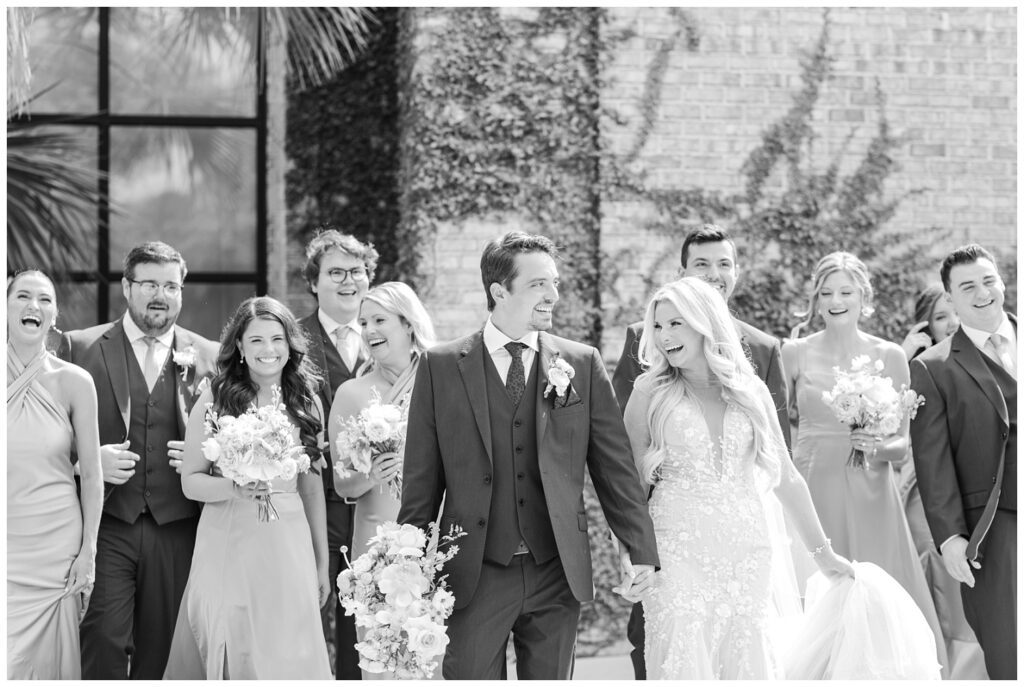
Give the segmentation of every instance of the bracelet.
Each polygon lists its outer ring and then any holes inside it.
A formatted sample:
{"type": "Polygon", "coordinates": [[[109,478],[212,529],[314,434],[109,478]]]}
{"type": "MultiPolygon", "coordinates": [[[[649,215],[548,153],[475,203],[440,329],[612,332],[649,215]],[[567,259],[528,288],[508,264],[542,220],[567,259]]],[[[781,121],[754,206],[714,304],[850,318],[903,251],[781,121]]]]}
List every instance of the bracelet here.
{"type": "Polygon", "coordinates": [[[831,540],[828,538],[826,538],[824,543],[812,550],[807,553],[811,558],[815,558],[826,550],[831,548],[831,540]]]}

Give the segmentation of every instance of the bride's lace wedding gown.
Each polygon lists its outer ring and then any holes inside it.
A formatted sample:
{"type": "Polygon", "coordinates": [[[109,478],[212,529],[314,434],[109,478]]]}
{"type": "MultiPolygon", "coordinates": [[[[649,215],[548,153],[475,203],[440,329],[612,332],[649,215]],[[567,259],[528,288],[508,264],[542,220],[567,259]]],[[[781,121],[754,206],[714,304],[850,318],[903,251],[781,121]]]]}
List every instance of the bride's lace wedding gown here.
{"type": "Polygon", "coordinates": [[[666,430],[667,456],[658,471],[660,477],[650,502],[661,565],[652,594],[643,602],[646,620],[646,662],[649,679],[762,679],[779,677],[780,669],[768,635],[772,551],[763,506],[755,481],[753,430],[747,415],[730,403],[725,410],[721,440],[712,439],[703,414],[693,399],[687,397],[673,409],[666,430]]]}

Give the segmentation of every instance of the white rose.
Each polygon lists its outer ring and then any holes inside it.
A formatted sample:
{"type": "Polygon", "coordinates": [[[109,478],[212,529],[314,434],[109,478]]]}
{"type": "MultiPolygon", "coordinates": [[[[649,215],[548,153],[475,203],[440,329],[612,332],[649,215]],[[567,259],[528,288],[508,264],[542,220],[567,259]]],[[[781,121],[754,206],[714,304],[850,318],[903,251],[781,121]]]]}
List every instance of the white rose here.
{"type": "Polygon", "coordinates": [[[570,378],[565,371],[557,367],[553,367],[548,372],[548,379],[550,383],[560,390],[564,390],[568,386],[570,378]]]}
{"type": "Polygon", "coordinates": [[[221,457],[222,453],[221,447],[219,443],[216,439],[211,437],[202,442],[201,447],[202,454],[208,461],[215,462],[221,457]]]}
{"type": "Polygon", "coordinates": [[[404,628],[409,636],[408,647],[410,651],[423,656],[436,656],[441,655],[445,652],[449,639],[444,626],[436,623],[425,617],[416,617],[408,620],[404,628]]]}

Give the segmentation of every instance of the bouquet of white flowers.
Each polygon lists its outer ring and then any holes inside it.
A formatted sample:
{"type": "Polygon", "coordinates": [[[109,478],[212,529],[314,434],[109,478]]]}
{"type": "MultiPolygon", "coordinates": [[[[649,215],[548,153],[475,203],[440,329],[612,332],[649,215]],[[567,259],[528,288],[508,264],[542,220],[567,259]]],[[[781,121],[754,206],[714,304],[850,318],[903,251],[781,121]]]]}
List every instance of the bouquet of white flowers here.
{"type": "MultiPolygon", "coordinates": [[[[336,455],[340,458],[335,463],[335,470],[342,479],[351,473],[346,466],[346,460],[359,473],[369,477],[373,458],[383,453],[399,452],[405,441],[408,416],[408,401],[411,394],[407,394],[396,404],[383,404],[380,396],[374,387],[370,404],[355,417],[339,420],[341,428],[335,442],[336,455]]],[[[401,469],[388,483],[390,494],[397,499],[401,496],[401,469]]]]}
{"type": "Polygon", "coordinates": [[[364,639],[354,645],[360,655],[359,667],[371,673],[391,672],[397,679],[427,679],[435,672],[438,659],[444,655],[448,641],[444,622],[451,614],[455,600],[447,588],[444,576],[437,577],[444,564],[457,554],[459,547],[451,542],[466,533],[454,526],[446,535],[440,537],[437,524],[432,522],[427,533],[415,526],[388,522],[377,527],[377,534],[369,540],[369,550],[354,560],[337,577],[339,597],[346,615],[354,616],[356,625],[367,629],[364,639]]]}
{"type": "MultiPolygon", "coordinates": [[[[254,402],[247,411],[239,416],[218,415],[208,403],[204,426],[208,437],[201,446],[204,457],[214,463],[221,474],[241,486],[265,483],[277,478],[288,480],[310,469],[310,460],[304,449],[295,439],[292,425],[280,400],[280,390],[275,386],[272,391],[272,399],[269,405],[257,408],[254,402]]],[[[275,520],[279,517],[269,495],[260,498],[258,515],[261,522],[275,520]]]]}
{"type": "MultiPolygon", "coordinates": [[[[867,355],[854,357],[849,372],[834,366],[836,382],[832,390],[823,392],[822,399],[833,411],[838,420],[853,429],[863,429],[880,437],[896,433],[906,416],[913,419],[919,406],[924,403],[924,398],[903,385],[899,391],[894,388],[892,379],[881,375],[884,365],[881,360],[871,361],[867,355]]],[[[847,463],[855,467],[866,467],[864,452],[853,447],[847,463]]]]}

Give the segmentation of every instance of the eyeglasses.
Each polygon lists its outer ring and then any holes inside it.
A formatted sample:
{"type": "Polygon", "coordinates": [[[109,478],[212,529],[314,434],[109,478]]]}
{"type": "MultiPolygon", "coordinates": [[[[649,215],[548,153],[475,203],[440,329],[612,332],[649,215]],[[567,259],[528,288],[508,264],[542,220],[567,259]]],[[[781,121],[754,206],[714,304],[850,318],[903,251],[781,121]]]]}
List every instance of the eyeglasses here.
{"type": "Polygon", "coordinates": [[[168,282],[161,285],[154,281],[146,280],[140,281],[128,279],[129,282],[139,285],[140,291],[144,296],[149,297],[155,296],[160,289],[170,297],[176,297],[181,294],[184,285],[173,282],[168,282]]]}
{"type": "Polygon", "coordinates": [[[367,277],[368,272],[364,266],[360,266],[349,269],[337,268],[330,269],[327,273],[330,279],[335,283],[342,283],[348,275],[353,281],[367,277]]]}

